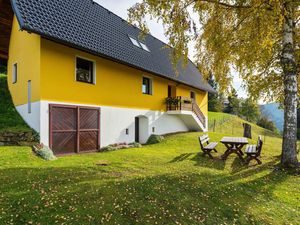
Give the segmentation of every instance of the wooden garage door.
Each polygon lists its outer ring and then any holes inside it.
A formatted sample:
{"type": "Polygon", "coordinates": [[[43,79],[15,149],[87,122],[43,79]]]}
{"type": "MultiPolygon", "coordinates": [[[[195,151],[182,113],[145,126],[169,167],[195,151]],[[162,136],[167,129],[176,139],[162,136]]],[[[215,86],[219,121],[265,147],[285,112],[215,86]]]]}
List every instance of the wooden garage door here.
{"type": "Polygon", "coordinates": [[[100,145],[100,108],[92,108],[76,106],[50,105],[50,125],[50,146],[55,154],[65,154],[85,152],[94,151],[98,150],[100,145]]]}

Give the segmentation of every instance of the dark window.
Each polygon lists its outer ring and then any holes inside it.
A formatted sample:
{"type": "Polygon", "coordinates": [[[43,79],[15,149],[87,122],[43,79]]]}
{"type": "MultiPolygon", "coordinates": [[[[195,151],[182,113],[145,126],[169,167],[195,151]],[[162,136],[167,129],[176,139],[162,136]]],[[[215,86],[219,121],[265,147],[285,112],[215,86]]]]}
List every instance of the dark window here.
{"type": "Polygon", "coordinates": [[[151,85],[152,87],[151,83],[151,79],[144,77],[143,78],[142,93],[145,94],[151,95],[152,94],[151,85]]]}
{"type": "Polygon", "coordinates": [[[31,80],[28,80],[28,91],[27,89],[28,93],[27,96],[28,94],[28,113],[31,113],[31,80]]]}
{"type": "Polygon", "coordinates": [[[76,77],[77,81],[89,83],[94,83],[94,63],[91,61],[80,58],[76,58],[76,77]]]}
{"type": "Polygon", "coordinates": [[[195,92],[191,91],[190,96],[191,99],[196,100],[196,97],[195,92]]]}
{"type": "Polygon", "coordinates": [[[18,75],[18,67],[16,62],[14,65],[13,63],[13,74],[12,81],[13,85],[15,83],[17,83],[18,75]]]}
{"type": "Polygon", "coordinates": [[[169,84],[168,86],[168,96],[169,98],[172,97],[172,88],[169,84]]]}

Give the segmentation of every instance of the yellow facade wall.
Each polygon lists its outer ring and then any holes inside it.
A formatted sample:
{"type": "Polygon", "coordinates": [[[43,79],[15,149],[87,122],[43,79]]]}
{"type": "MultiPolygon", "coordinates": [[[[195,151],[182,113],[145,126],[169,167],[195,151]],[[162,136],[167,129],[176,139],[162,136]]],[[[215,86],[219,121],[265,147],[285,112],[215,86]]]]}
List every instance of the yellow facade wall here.
{"type": "Polygon", "coordinates": [[[71,48],[67,47],[45,39],[41,39],[41,100],[64,102],[78,104],[85,104],[109,106],[118,107],[154,110],[160,110],[164,111],[166,109],[165,100],[168,94],[168,85],[177,85],[177,95],[189,97],[191,91],[195,91],[198,104],[205,115],[207,115],[207,93],[187,86],[175,83],[167,79],[161,78],[121,64],[108,60],[71,48]],[[76,81],[75,70],[75,62],[76,56],[91,60],[96,63],[96,84],[89,84],[76,81]],[[148,95],[142,94],[142,79],[143,75],[152,79],[153,95],[148,95]]]}
{"type": "Polygon", "coordinates": [[[28,95],[27,86],[28,80],[31,80],[31,101],[36,101],[40,100],[40,60],[41,40],[40,36],[34,34],[30,34],[25,31],[21,31],[16,17],[14,17],[12,29],[9,49],[8,72],[8,84],[15,106],[20,105],[27,104],[28,100],[28,95]],[[13,84],[12,81],[13,65],[17,62],[18,70],[17,82],[13,84]]]}

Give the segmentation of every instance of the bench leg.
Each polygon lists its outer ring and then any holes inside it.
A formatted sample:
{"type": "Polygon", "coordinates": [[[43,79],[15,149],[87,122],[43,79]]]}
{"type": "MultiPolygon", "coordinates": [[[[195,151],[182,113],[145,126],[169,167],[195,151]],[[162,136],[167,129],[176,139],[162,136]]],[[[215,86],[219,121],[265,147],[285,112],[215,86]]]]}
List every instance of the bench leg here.
{"type": "Polygon", "coordinates": [[[217,150],[214,148],[213,150],[217,153],[217,150]]]}
{"type": "Polygon", "coordinates": [[[255,159],[260,166],[262,164],[261,160],[256,157],[255,158],[255,159]]]}
{"type": "Polygon", "coordinates": [[[259,157],[248,155],[246,159],[245,160],[245,164],[247,165],[251,162],[249,161],[256,160],[259,165],[263,164],[262,163],[260,159],[257,158],[259,157]]]}
{"type": "Polygon", "coordinates": [[[251,156],[247,156],[245,160],[245,164],[248,165],[249,164],[251,160],[251,156]]]}
{"type": "Polygon", "coordinates": [[[211,151],[204,151],[203,154],[203,156],[208,155],[212,160],[213,158],[213,157],[210,152],[211,151]]]}

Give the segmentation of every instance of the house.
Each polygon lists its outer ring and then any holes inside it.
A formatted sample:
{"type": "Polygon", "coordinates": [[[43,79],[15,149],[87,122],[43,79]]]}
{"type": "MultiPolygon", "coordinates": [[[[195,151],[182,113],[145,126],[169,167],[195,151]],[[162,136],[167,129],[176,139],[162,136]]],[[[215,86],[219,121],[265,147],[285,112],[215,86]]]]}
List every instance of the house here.
{"type": "Polygon", "coordinates": [[[179,63],[176,71],[170,60],[171,48],[164,43],[150,35],[142,39],[139,38],[140,30],[106,9],[91,0],[0,0],[0,58],[7,59],[8,69],[8,84],[16,109],[28,124],[39,133],[41,142],[51,147],[56,154],[75,153],[92,151],[114,143],[125,142],[129,143],[136,141],[144,144],[151,134],[163,134],[177,132],[207,130],[207,104],[208,92],[214,91],[203,79],[196,67],[190,60],[185,68],[179,63]]]}

